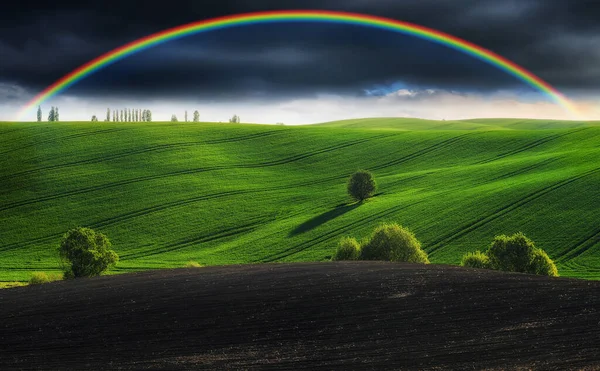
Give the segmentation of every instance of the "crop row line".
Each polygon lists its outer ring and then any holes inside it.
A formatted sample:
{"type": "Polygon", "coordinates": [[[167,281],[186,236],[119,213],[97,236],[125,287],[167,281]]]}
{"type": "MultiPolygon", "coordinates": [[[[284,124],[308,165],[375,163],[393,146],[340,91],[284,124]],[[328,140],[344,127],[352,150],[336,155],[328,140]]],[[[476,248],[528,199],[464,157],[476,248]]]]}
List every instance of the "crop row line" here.
{"type": "Polygon", "coordinates": [[[181,170],[162,174],[143,176],[95,186],[82,188],[41,197],[7,204],[0,207],[0,211],[4,211],[27,205],[88,193],[146,181],[154,180],[177,176],[194,174],[211,171],[247,168],[256,168],[282,165],[297,161],[325,153],[370,141],[387,135],[383,134],[366,139],[356,140],[332,146],[302,154],[291,156],[283,159],[253,164],[242,164],[226,166],[224,165],[191,169],[181,170]]]}
{"type": "Polygon", "coordinates": [[[474,164],[482,164],[491,162],[526,151],[534,148],[544,144],[562,137],[576,133],[588,129],[588,126],[583,128],[575,129],[569,131],[565,133],[561,133],[550,135],[513,150],[500,154],[493,158],[482,160],[474,164]]]}
{"type": "Polygon", "coordinates": [[[39,141],[5,151],[0,153],[2,155],[20,150],[27,148],[34,147],[41,144],[61,141],[67,139],[79,138],[89,136],[101,134],[112,133],[120,131],[125,130],[124,128],[111,128],[109,129],[105,129],[90,131],[85,131],[87,132],[66,135],[61,137],[48,139],[39,141]]]}
{"type": "Polygon", "coordinates": [[[246,233],[256,229],[265,219],[257,219],[256,221],[241,226],[237,226],[225,229],[216,234],[212,233],[207,235],[202,235],[197,237],[189,238],[161,246],[155,247],[151,249],[142,251],[138,251],[127,254],[123,254],[120,258],[121,261],[125,261],[133,259],[137,259],[155,255],[162,254],[179,250],[201,243],[206,243],[243,233],[246,233]]]}
{"type": "Polygon", "coordinates": [[[407,155],[370,168],[369,170],[373,171],[378,170],[392,166],[398,165],[414,159],[425,155],[440,149],[445,148],[460,141],[468,136],[474,135],[474,133],[468,133],[447,139],[407,155]]]}
{"type": "Polygon", "coordinates": [[[431,243],[427,251],[430,255],[440,249],[443,245],[453,241],[494,220],[520,207],[553,191],[576,181],[580,179],[594,174],[599,172],[600,168],[593,169],[542,188],[527,195],[517,200],[495,210],[489,215],[471,222],[431,243]]]}
{"type": "Polygon", "coordinates": [[[596,228],[592,233],[576,243],[573,247],[562,252],[555,256],[555,262],[562,262],[576,258],[581,255],[600,242],[600,228],[596,228]]]}
{"type": "Polygon", "coordinates": [[[265,132],[225,139],[219,139],[204,141],[188,142],[184,142],[164,144],[160,144],[139,149],[124,151],[117,154],[109,155],[65,163],[41,167],[14,173],[0,178],[1,181],[18,176],[29,175],[43,171],[65,168],[76,166],[92,164],[119,159],[140,154],[159,151],[190,147],[198,145],[206,145],[219,144],[229,142],[234,142],[268,136],[279,133],[278,131],[273,131],[269,132],[265,132]]]}
{"type": "MultiPolygon", "coordinates": [[[[289,185],[275,186],[260,189],[240,190],[234,190],[191,197],[136,210],[86,225],[91,228],[101,228],[110,226],[130,220],[135,218],[178,207],[188,206],[193,203],[203,201],[225,197],[247,194],[293,189],[305,186],[309,186],[326,183],[336,180],[346,178],[346,175],[340,176],[332,176],[312,181],[307,181],[289,185]]],[[[53,234],[22,242],[8,244],[0,247],[0,251],[8,251],[35,244],[46,243],[50,242],[59,238],[62,234],[53,234]]]]}
{"type": "Polygon", "coordinates": [[[491,179],[491,181],[500,180],[509,178],[543,167],[558,160],[560,158],[550,158],[525,167],[518,169],[514,171],[503,174],[491,179]]]}

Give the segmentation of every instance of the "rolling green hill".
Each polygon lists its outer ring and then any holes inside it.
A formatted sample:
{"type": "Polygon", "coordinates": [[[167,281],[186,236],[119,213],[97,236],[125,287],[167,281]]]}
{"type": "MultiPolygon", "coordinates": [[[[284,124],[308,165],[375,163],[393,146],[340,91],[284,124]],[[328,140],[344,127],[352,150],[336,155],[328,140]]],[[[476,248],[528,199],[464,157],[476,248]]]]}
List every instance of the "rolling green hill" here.
{"type": "Polygon", "coordinates": [[[600,126],[600,121],[585,122],[581,121],[542,120],[526,119],[507,119],[503,118],[485,119],[455,120],[442,121],[410,118],[396,118],[373,118],[351,119],[315,124],[319,126],[353,128],[359,128],[409,130],[530,130],[553,129],[563,129],[594,126],[600,126]]]}
{"type": "Polygon", "coordinates": [[[362,118],[360,119],[351,119],[315,124],[312,126],[335,127],[339,128],[384,129],[389,129],[413,131],[414,130],[506,130],[503,126],[490,123],[467,122],[455,120],[443,121],[408,118],[362,118]]]}
{"type": "Polygon", "coordinates": [[[198,123],[0,123],[0,281],[25,281],[33,271],[59,270],[55,250],[64,231],[76,226],[88,226],[107,235],[122,259],[113,273],[155,268],[181,267],[190,259],[206,265],[257,262],[296,261],[319,261],[328,259],[342,235],[365,236],[381,221],[397,221],[413,230],[434,263],[458,264],[464,252],[487,248],[495,235],[523,231],[556,260],[560,275],[600,279],[600,128],[564,122],[546,130],[541,122],[518,120],[435,121],[400,119],[345,120],[347,121],[300,127],[198,123]],[[360,167],[375,172],[380,194],[360,206],[351,203],[345,191],[347,177],[360,167]]]}

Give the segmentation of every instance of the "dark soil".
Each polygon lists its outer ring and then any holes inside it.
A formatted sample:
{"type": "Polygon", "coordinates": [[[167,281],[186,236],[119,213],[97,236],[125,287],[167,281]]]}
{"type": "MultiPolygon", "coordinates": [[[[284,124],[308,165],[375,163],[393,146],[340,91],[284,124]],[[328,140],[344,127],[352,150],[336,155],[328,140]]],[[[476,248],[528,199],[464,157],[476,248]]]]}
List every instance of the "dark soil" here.
{"type": "Polygon", "coordinates": [[[94,370],[167,369],[250,369],[254,368],[299,369],[445,369],[462,370],[483,369],[600,370],[600,282],[505,273],[440,265],[419,265],[378,262],[343,262],[230,266],[167,270],[58,282],[37,286],[0,290],[0,369],[94,370]]]}

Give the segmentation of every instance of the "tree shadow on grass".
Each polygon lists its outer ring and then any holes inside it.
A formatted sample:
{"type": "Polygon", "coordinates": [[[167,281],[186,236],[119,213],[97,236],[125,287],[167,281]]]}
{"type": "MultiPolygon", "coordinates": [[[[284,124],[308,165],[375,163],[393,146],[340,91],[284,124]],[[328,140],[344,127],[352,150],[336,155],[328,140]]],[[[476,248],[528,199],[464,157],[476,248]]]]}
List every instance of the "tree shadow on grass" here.
{"type": "Polygon", "coordinates": [[[337,206],[333,209],[310,219],[305,222],[301,224],[289,233],[289,236],[294,236],[311,230],[325,223],[350,211],[356,208],[361,205],[361,202],[357,202],[350,204],[342,204],[337,206]]]}

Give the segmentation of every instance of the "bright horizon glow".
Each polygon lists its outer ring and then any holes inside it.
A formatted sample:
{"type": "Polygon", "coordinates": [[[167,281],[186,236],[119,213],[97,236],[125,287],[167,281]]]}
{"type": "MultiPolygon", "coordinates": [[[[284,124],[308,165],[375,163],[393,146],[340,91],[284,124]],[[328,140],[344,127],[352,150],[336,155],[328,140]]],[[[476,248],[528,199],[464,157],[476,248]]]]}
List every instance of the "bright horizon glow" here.
{"type": "MultiPolygon", "coordinates": [[[[61,121],[89,121],[92,115],[96,115],[101,122],[105,119],[107,107],[114,109],[126,108],[151,108],[154,122],[169,121],[173,113],[181,122],[187,109],[190,120],[194,110],[199,110],[201,122],[227,122],[233,114],[238,114],[244,123],[274,124],[281,121],[287,124],[306,124],[347,119],[384,117],[399,117],[435,120],[454,120],[488,118],[537,119],[543,120],[580,121],[572,119],[567,111],[548,99],[522,100],[520,95],[510,91],[499,92],[484,96],[477,93],[465,93],[455,94],[450,91],[439,90],[432,94],[418,93],[411,95],[402,90],[382,96],[349,96],[337,94],[322,94],[293,97],[276,100],[268,99],[260,99],[233,101],[207,101],[183,98],[137,100],[133,97],[109,98],[99,100],[63,94],[50,100],[42,107],[43,113],[42,117],[45,122],[51,104],[61,108],[61,121]]],[[[576,100],[577,107],[587,121],[596,120],[600,121],[600,99],[576,100]]],[[[5,112],[9,118],[15,116],[19,107],[12,107],[0,104],[0,112],[5,112]]],[[[34,113],[29,121],[35,121],[34,113]]]]}
{"type": "Polygon", "coordinates": [[[472,56],[500,69],[505,71],[548,96],[555,102],[569,112],[577,119],[581,119],[581,115],[575,106],[563,95],[556,89],[546,82],[527,70],[485,48],[480,47],[467,41],[436,30],[410,23],[371,15],[333,11],[301,10],[286,10],[238,14],[195,22],[164,30],[136,40],[106,53],[87,63],[59,79],[36,96],[19,111],[16,120],[20,121],[26,114],[49,99],[57,95],[84,78],[113,63],[133,54],[165,42],[194,34],[226,28],[256,24],[301,21],[349,24],[382,29],[417,37],[444,45],[472,56]]]}

